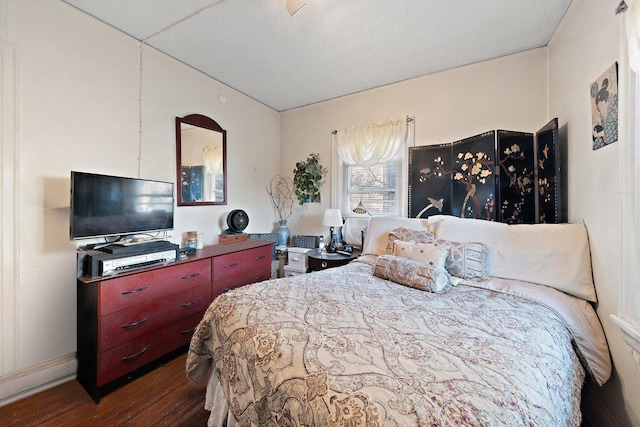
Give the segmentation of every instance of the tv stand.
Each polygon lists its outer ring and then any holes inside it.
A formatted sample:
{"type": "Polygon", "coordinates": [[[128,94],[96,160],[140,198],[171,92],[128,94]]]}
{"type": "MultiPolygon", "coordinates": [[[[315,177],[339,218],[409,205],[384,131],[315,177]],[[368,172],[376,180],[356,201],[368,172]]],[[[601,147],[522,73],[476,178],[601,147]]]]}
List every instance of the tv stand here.
{"type": "Polygon", "coordinates": [[[212,300],[222,293],[236,287],[265,280],[271,277],[272,242],[249,239],[243,242],[205,247],[184,260],[104,277],[92,278],[84,276],[77,279],[77,336],[78,380],[95,402],[99,403],[102,395],[129,380],[140,376],[169,355],[185,351],[192,334],[212,300]]]}

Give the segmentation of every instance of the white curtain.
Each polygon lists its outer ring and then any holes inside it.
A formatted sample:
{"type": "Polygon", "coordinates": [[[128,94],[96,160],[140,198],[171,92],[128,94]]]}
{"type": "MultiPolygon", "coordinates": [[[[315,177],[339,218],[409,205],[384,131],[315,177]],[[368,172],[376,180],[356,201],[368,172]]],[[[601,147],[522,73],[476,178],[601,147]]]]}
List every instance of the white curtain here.
{"type": "Polygon", "coordinates": [[[338,154],[343,163],[350,165],[358,165],[367,167],[391,161],[405,145],[408,136],[407,125],[407,117],[404,116],[395,120],[389,120],[382,122],[373,122],[360,126],[354,126],[348,129],[340,130],[336,132],[338,154]]]}
{"type": "Polygon", "coordinates": [[[640,74],[640,0],[625,0],[628,5],[628,9],[626,12],[626,32],[628,47],[629,64],[633,71],[640,74]]]}

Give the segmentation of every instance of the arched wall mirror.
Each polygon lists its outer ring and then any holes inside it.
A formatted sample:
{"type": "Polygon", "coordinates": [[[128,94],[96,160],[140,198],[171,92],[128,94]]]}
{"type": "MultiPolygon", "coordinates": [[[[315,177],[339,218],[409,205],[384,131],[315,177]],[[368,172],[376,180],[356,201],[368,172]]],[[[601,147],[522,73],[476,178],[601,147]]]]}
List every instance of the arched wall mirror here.
{"type": "Polygon", "coordinates": [[[215,120],[203,115],[193,114],[181,118],[176,116],[176,143],[177,177],[178,187],[177,192],[178,206],[223,205],[227,204],[226,190],[227,186],[226,137],[226,132],[215,120]]]}

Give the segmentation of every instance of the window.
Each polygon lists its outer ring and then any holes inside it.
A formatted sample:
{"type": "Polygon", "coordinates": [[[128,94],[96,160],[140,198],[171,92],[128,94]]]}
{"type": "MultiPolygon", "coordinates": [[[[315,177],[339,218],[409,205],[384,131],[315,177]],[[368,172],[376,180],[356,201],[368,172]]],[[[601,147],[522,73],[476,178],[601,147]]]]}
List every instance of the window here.
{"type": "Polygon", "coordinates": [[[367,167],[356,165],[348,165],[341,162],[341,197],[339,207],[344,216],[352,212],[361,202],[371,215],[391,215],[400,216],[402,211],[400,204],[399,196],[402,192],[401,184],[402,160],[402,152],[392,161],[367,167]]]}
{"type": "Polygon", "coordinates": [[[640,50],[638,50],[638,35],[640,35],[640,8],[636,2],[625,15],[629,51],[628,58],[621,54],[622,63],[620,64],[618,77],[620,118],[619,124],[623,125],[619,130],[621,138],[626,139],[629,143],[623,145],[620,151],[622,158],[622,217],[624,228],[622,243],[622,275],[618,313],[610,317],[623,332],[623,337],[632,349],[637,360],[640,360],[640,289],[637,283],[637,278],[640,273],[640,266],[637,262],[637,257],[640,252],[640,225],[637,219],[640,214],[640,134],[637,130],[640,123],[640,50]]]}
{"type": "Polygon", "coordinates": [[[413,118],[404,116],[398,119],[369,123],[365,125],[334,132],[333,145],[334,150],[333,187],[333,206],[340,209],[343,216],[355,215],[353,210],[361,204],[372,215],[406,216],[406,197],[407,143],[413,141],[413,118]]]}

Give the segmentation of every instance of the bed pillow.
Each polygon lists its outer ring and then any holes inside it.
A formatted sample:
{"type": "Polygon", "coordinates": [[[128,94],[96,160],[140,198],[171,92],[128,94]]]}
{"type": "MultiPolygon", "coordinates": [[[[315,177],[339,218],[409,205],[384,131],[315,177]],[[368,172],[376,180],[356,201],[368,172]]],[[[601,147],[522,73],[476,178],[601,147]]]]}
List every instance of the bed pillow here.
{"type": "Polygon", "coordinates": [[[449,273],[453,276],[465,279],[474,279],[476,278],[485,279],[489,277],[490,267],[490,258],[491,252],[489,248],[485,243],[479,242],[470,242],[462,243],[441,239],[437,239],[433,244],[449,247],[449,255],[446,260],[445,267],[449,273]]]}
{"type": "Polygon", "coordinates": [[[466,219],[445,215],[438,215],[428,220],[434,222],[431,228],[436,229],[436,238],[460,242],[484,242],[491,251],[490,276],[525,281],[545,285],[586,300],[596,302],[596,297],[591,264],[591,257],[587,230],[584,224],[544,224],[512,225],[476,219],[466,219]]]}
{"type": "Polygon", "coordinates": [[[396,240],[394,244],[393,253],[394,256],[410,259],[417,262],[429,265],[433,268],[440,267],[445,267],[445,263],[449,255],[449,247],[443,244],[435,244],[434,242],[426,243],[418,243],[396,240]]]}
{"type": "Polygon", "coordinates": [[[442,293],[447,291],[451,287],[449,276],[444,267],[433,267],[427,264],[417,262],[410,259],[391,255],[381,255],[377,259],[373,269],[374,276],[406,286],[434,293],[442,293]]]}
{"type": "Polygon", "coordinates": [[[394,229],[400,227],[404,227],[409,229],[418,230],[430,231],[429,223],[427,219],[408,218],[381,216],[375,216],[370,219],[366,233],[362,251],[362,255],[380,255],[385,254],[388,243],[389,232],[394,229]]]}
{"type": "Polygon", "coordinates": [[[435,237],[429,230],[416,230],[403,227],[399,227],[389,231],[386,254],[394,254],[394,243],[397,241],[421,243],[425,243],[433,241],[435,237]]]}

